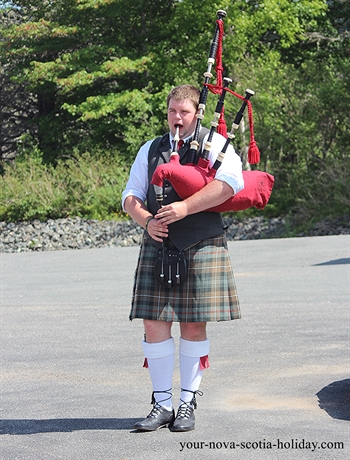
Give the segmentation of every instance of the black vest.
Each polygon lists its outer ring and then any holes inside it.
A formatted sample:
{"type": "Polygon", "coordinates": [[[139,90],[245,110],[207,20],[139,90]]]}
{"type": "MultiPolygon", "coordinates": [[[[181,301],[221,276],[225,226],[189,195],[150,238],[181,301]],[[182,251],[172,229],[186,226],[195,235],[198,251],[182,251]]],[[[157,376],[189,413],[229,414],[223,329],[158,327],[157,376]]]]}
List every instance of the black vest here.
{"type": "MultiPolygon", "coordinates": [[[[174,245],[180,250],[190,247],[204,239],[224,234],[222,218],[220,213],[210,212],[201,212],[187,216],[183,219],[169,225],[169,238],[174,245]]],[[[171,148],[169,140],[169,133],[162,137],[156,139],[150,148],[150,153],[148,159],[148,180],[150,184],[154,172],[157,166],[170,161],[171,148]]],[[[181,200],[169,182],[165,180],[163,189],[164,205],[181,200]]],[[[154,185],[150,185],[148,189],[147,198],[147,208],[154,216],[159,208],[155,196],[154,185]]],[[[188,156],[190,148],[188,140],[179,151],[181,165],[188,163],[188,156]]],[[[208,131],[206,128],[201,128],[201,139],[208,131]]],[[[161,244],[153,241],[156,246],[161,246],[161,244]]]]}

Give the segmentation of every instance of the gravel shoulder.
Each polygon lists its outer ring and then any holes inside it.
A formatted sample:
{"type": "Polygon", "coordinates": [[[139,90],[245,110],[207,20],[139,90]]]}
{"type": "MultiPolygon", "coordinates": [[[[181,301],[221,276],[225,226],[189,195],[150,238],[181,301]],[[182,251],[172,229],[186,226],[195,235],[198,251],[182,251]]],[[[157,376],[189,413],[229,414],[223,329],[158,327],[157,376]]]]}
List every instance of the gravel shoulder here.
{"type": "MultiPolygon", "coordinates": [[[[14,252],[47,251],[75,249],[82,249],[121,246],[134,246],[140,244],[143,232],[142,228],[131,220],[122,222],[89,220],[78,218],[63,218],[65,219],[50,220],[43,222],[36,220],[29,222],[12,223],[0,222],[0,252],[14,252]]],[[[284,217],[272,218],[267,218],[261,216],[240,220],[230,217],[223,217],[228,241],[241,240],[253,240],[275,238],[281,238],[291,236],[291,230],[287,221],[284,217]]],[[[297,237],[314,236],[337,235],[350,234],[350,216],[346,215],[336,219],[326,219],[314,225],[309,231],[292,235],[297,237]]]]}

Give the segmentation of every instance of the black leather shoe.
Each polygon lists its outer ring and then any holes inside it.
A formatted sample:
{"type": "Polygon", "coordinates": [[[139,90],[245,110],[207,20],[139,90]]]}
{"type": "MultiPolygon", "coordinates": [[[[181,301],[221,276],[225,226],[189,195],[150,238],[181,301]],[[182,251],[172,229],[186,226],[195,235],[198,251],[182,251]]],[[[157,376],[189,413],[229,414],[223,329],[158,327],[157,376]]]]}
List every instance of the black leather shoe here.
{"type": "Polygon", "coordinates": [[[137,422],[134,426],[135,430],[148,431],[155,431],[162,427],[166,427],[173,423],[175,418],[175,414],[174,410],[170,411],[166,409],[162,406],[157,403],[155,403],[153,408],[148,416],[143,421],[137,422]]]}
{"type": "Polygon", "coordinates": [[[194,411],[197,407],[196,396],[197,394],[201,396],[204,394],[199,390],[195,391],[186,390],[181,388],[181,391],[186,391],[194,394],[190,402],[186,402],[182,400],[182,404],[179,406],[177,414],[173,424],[169,427],[171,431],[176,432],[182,432],[191,431],[195,429],[195,418],[194,411]]]}
{"type": "Polygon", "coordinates": [[[179,406],[177,414],[174,423],[169,427],[171,431],[176,432],[181,432],[190,431],[195,429],[195,422],[194,407],[187,403],[184,403],[179,406]]]}

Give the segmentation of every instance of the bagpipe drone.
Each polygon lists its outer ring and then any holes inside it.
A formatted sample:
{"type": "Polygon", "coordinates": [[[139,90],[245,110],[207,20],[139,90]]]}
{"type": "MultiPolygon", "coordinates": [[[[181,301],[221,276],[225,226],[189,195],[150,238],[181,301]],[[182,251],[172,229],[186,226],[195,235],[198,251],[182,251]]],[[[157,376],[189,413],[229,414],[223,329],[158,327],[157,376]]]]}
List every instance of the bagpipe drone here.
{"type": "MultiPolygon", "coordinates": [[[[223,160],[230,142],[235,138],[234,132],[238,128],[247,106],[250,129],[250,141],[248,153],[248,163],[257,164],[260,160],[260,153],[254,138],[254,131],[252,109],[250,98],[254,95],[254,91],[247,89],[244,97],[232,91],[228,87],[232,80],[222,77],[223,68],[222,63],[222,42],[224,31],[223,20],[226,16],[226,11],[218,10],[217,15],[216,27],[207,62],[207,70],[204,74],[205,79],[201,88],[195,131],[190,145],[189,162],[184,165],[180,164],[180,159],[177,148],[179,139],[178,129],[174,137],[175,145],[174,150],[171,154],[169,163],[159,165],[154,172],[151,182],[155,187],[157,201],[161,205],[163,198],[163,184],[165,180],[169,181],[181,199],[185,199],[202,189],[205,185],[213,180],[223,160]],[[198,155],[200,129],[205,110],[209,90],[214,94],[220,94],[215,111],[208,137],[196,164],[195,159],[198,155]],[[242,100],[242,104],[233,121],[231,131],[227,133],[224,117],[224,101],[227,91],[242,100]],[[226,137],[226,141],[214,165],[210,167],[208,157],[215,131],[226,137]],[[209,83],[212,76],[212,68],[216,61],[216,86],[209,83]]],[[[265,207],[271,195],[274,182],[274,177],[268,173],[256,170],[243,171],[244,189],[223,203],[207,210],[214,212],[239,211],[254,207],[261,209],[265,207]]]]}

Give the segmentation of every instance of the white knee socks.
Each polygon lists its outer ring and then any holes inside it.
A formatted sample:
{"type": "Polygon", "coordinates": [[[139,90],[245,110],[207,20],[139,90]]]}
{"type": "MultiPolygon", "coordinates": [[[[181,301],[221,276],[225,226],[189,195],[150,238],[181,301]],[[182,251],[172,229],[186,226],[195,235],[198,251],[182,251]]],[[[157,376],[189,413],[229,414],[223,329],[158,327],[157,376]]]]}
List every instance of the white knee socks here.
{"type": "Polygon", "coordinates": [[[180,338],[179,352],[180,362],[181,389],[190,391],[181,391],[180,400],[180,405],[184,402],[190,402],[194,396],[192,392],[198,391],[203,374],[204,368],[209,367],[207,357],[209,353],[210,343],[209,339],[200,342],[188,341],[180,338]]]}
{"type": "Polygon", "coordinates": [[[157,343],[151,343],[143,342],[143,347],[144,355],[147,359],[148,366],[151,378],[154,394],[155,401],[157,402],[168,410],[172,410],[173,408],[171,393],[172,391],[172,379],[175,361],[175,348],[174,339],[171,338],[165,341],[157,343]]]}
{"type": "MultiPolygon", "coordinates": [[[[148,343],[144,341],[142,344],[145,357],[147,361],[153,388],[155,401],[170,411],[173,407],[171,394],[172,390],[172,379],[175,361],[175,346],[174,339],[171,338],[165,341],[157,343],[148,343]]],[[[209,353],[210,343],[209,339],[200,342],[188,341],[180,338],[179,351],[181,384],[180,405],[184,402],[191,402],[194,392],[198,390],[202,379],[204,368],[209,367],[207,357],[209,353]]]]}

